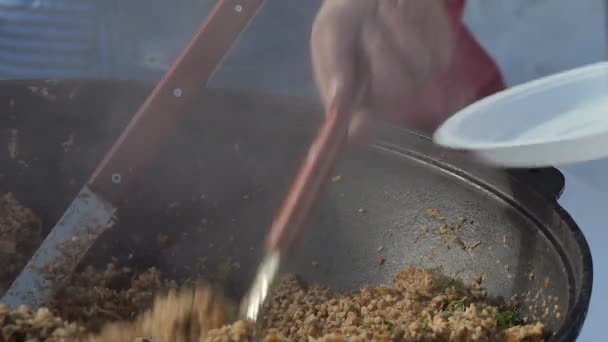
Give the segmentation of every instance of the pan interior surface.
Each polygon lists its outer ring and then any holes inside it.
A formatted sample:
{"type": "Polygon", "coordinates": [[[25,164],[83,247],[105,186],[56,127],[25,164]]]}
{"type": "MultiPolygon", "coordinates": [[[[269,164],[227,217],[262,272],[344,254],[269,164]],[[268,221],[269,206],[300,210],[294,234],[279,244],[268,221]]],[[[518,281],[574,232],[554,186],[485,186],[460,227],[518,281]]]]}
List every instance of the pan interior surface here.
{"type": "MultiPolygon", "coordinates": [[[[536,212],[515,199],[529,194],[507,175],[497,171],[492,175],[506,185],[504,192],[458,168],[451,167],[421,148],[432,144],[428,139],[402,131],[397,137],[366,149],[349,148],[336,167],[327,191],[313,214],[302,242],[286,260],[285,271],[296,273],[306,281],[323,285],[339,290],[355,290],[364,286],[390,282],[393,276],[406,266],[441,269],[447,274],[469,283],[475,278],[481,277],[489,295],[522,301],[522,314],[532,320],[542,320],[554,331],[561,323],[555,313],[567,312],[573,301],[574,271],[566,251],[544,219],[550,206],[536,212]]],[[[186,229],[163,254],[160,261],[166,271],[183,278],[192,275],[195,260],[204,260],[202,276],[223,282],[235,297],[241,296],[250,282],[261,256],[260,246],[274,214],[311,139],[315,127],[309,123],[316,113],[300,113],[293,109],[266,107],[258,103],[213,96],[204,100],[163,154],[163,158],[149,176],[140,198],[163,202],[175,197],[178,211],[188,211],[187,225],[180,223],[178,229],[186,229]],[[195,198],[196,204],[182,205],[183,198],[195,198]]]]}
{"type": "MultiPolygon", "coordinates": [[[[588,248],[575,223],[555,206],[555,199],[544,196],[504,171],[484,169],[464,156],[446,152],[433,146],[431,140],[402,130],[382,129],[379,143],[368,148],[347,148],[337,165],[325,193],[308,224],[306,236],[286,259],[285,271],[296,273],[307,281],[340,290],[356,290],[364,286],[391,282],[392,277],[406,266],[436,268],[467,283],[480,276],[490,296],[521,300],[522,315],[541,320],[560,338],[575,337],[586,314],[591,286],[591,263],[588,248]],[[558,305],[562,318],[555,317],[554,305],[558,305]]],[[[105,264],[112,258],[136,268],[158,267],[168,278],[208,278],[223,285],[228,294],[238,299],[247,290],[262,255],[261,242],[320,121],[319,109],[276,99],[215,90],[205,92],[146,173],[138,188],[119,210],[117,226],[105,234],[90,251],[84,264],[105,264]],[[159,235],[168,243],[159,244],[159,235]]],[[[47,166],[44,173],[32,169],[4,173],[4,189],[20,193],[25,203],[46,214],[45,227],[52,223],[91,171],[150,88],[144,87],[70,83],[57,85],[61,91],[50,91],[56,98],[42,101],[34,94],[29,99],[26,85],[16,91],[18,100],[28,104],[18,118],[23,127],[23,151],[38,149],[39,163],[47,166]],[[60,146],[70,132],[81,138],[73,154],[66,157],[60,146]],[[47,115],[42,123],[33,118],[35,110],[47,115]]]]}

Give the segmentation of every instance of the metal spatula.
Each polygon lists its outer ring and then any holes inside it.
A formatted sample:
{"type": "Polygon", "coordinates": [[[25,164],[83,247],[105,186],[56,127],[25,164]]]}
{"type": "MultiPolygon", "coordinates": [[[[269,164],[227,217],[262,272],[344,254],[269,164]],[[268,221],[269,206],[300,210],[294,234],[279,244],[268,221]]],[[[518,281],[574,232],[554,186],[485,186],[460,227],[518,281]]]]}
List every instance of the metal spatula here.
{"type": "Polygon", "coordinates": [[[302,232],[303,225],[317,200],[324,184],[327,180],[341,148],[346,140],[350,119],[350,107],[336,98],[330,107],[325,120],[318,132],[280,209],[271,227],[266,244],[266,254],[260,265],[252,286],[247,296],[243,300],[241,308],[241,314],[245,319],[256,320],[268,295],[270,287],[278,273],[282,257],[292,247],[302,232]]]}
{"type": "Polygon", "coordinates": [[[110,226],[118,206],[136,183],[137,178],[153,158],[159,147],[172,132],[178,121],[180,112],[202,89],[233,44],[257,12],[264,0],[219,0],[216,5],[186,48],[140,108],[87,182],[1,300],[13,307],[23,304],[35,308],[47,302],[57,287],[70,275],[100,234],[110,226]]]}

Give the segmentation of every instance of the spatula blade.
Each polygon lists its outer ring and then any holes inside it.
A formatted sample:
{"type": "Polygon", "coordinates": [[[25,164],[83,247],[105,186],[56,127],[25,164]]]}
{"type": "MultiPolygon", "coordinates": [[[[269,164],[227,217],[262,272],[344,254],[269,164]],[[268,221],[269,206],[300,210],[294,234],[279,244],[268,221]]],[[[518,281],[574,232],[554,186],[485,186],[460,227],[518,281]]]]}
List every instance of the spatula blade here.
{"type": "Polygon", "coordinates": [[[78,264],[95,241],[104,231],[112,225],[116,207],[91,190],[86,184],[75,198],[27,264],[2,298],[2,302],[13,308],[23,304],[33,309],[48,303],[57,287],[71,275],[78,264]]]}

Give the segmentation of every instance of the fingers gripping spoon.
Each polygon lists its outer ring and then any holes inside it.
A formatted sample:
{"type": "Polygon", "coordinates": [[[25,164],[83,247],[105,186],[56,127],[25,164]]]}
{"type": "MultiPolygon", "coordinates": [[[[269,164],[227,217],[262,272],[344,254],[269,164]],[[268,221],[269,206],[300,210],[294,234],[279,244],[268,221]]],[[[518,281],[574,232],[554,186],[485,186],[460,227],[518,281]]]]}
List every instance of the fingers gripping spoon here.
{"type": "Polygon", "coordinates": [[[257,12],[264,0],[219,0],[194,37],[133,117],[125,129],[84,186],[3,297],[1,301],[13,307],[23,304],[35,308],[49,301],[54,291],[72,272],[100,234],[110,226],[117,207],[133,187],[138,175],[153,159],[154,155],[176,125],[181,111],[200,92],[233,44],[257,12]]]}
{"type": "Polygon", "coordinates": [[[332,169],[339,152],[347,137],[348,127],[350,123],[350,111],[345,101],[333,100],[323,124],[319,130],[279,211],[271,227],[265,247],[266,253],[260,265],[250,291],[244,299],[241,308],[241,314],[244,318],[255,321],[257,320],[263,305],[269,293],[269,289],[278,273],[282,257],[293,245],[302,232],[303,225],[318,197],[332,169]]]}

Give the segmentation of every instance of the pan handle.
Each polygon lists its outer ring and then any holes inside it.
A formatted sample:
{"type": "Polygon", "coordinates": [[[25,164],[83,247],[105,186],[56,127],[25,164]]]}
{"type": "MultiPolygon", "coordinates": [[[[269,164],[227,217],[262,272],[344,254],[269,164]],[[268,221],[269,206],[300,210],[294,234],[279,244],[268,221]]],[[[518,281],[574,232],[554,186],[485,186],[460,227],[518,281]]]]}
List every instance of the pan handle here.
{"type": "Polygon", "coordinates": [[[511,169],[507,170],[507,173],[519,182],[535,191],[550,201],[557,201],[563,193],[565,186],[565,178],[561,172],[557,169],[552,167],[546,168],[520,169],[511,169]]]}

